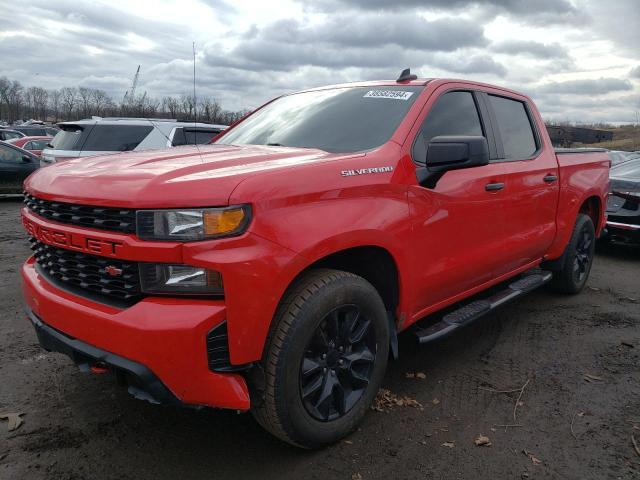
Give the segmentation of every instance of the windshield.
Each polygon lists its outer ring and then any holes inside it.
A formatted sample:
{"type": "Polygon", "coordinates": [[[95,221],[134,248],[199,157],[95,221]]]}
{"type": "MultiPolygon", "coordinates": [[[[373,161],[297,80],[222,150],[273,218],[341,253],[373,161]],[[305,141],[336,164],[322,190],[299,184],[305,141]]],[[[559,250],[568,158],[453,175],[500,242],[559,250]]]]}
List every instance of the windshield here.
{"type": "Polygon", "coordinates": [[[320,149],[328,152],[347,153],[373,149],[387,142],[423,88],[416,86],[384,86],[382,87],[347,87],[299,93],[285,96],[275,100],[243,121],[214,143],[221,144],[252,145],[271,145],[320,149]]]}

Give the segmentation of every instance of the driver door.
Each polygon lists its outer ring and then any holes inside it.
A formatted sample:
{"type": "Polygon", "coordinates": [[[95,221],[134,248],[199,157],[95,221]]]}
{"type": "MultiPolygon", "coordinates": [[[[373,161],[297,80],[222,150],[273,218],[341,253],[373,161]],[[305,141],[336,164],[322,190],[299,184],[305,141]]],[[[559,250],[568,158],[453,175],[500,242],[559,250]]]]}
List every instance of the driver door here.
{"type": "MultiPolygon", "coordinates": [[[[487,165],[446,172],[432,189],[415,184],[409,187],[409,203],[413,228],[413,233],[410,240],[414,260],[414,278],[413,313],[417,316],[424,315],[472,289],[492,280],[501,261],[504,245],[504,167],[500,162],[487,165]]],[[[469,90],[443,92],[431,105],[415,141],[412,154],[416,163],[424,162],[426,158],[426,146],[431,138],[443,135],[487,136],[489,130],[480,113],[486,108],[482,98],[469,90]]],[[[490,156],[495,153],[491,139],[487,138],[490,149],[490,156]]]]}

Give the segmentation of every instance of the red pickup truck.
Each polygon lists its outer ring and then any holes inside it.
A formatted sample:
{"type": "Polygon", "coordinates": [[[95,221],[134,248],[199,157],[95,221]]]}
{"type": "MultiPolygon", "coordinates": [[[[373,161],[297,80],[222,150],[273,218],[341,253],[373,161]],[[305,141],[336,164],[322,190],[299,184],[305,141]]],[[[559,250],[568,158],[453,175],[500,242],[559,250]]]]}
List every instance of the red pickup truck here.
{"type": "Polygon", "coordinates": [[[547,283],[557,290],[577,294],[586,283],[593,259],[595,240],[605,224],[604,206],[608,191],[609,159],[603,151],[554,151],[539,114],[530,98],[506,89],[469,81],[417,78],[406,71],[398,80],[348,84],[314,89],[274,99],[223,133],[210,145],[128,153],[65,162],[42,169],[27,178],[22,218],[34,252],[22,269],[27,310],[43,348],[68,354],[81,368],[96,373],[113,372],[134,396],[159,404],[218,407],[252,412],[260,424],[283,440],[308,449],[339,440],[357,426],[379,390],[389,357],[397,356],[397,333],[409,329],[422,344],[443,337],[511,299],[547,283]]]}

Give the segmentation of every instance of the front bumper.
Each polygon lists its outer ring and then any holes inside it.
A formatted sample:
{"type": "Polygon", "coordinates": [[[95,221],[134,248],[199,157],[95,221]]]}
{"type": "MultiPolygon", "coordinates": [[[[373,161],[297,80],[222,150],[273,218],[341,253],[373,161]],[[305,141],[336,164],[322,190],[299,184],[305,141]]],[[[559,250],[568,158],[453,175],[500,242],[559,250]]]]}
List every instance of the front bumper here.
{"type": "Polygon", "coordinates": [[[130,391],[138,396],[163,403],[182,404],[248,410],[251,405],[246,380],[240,374],[212,372],[208,367],[206,344],[207,333],[226,319],[226,307],[222,301],[149,297],[124,310],[97,303],[75,296],[55,287],[40,275],[35,268],[34,259],[30,258],[22,267],[24,298],[43,347],[70,355],[78,363],[83,364],[95,359],[131,374],[130,391]]]}
{"type": "Polygon", "coordinates": [[[640,243],[640,225],[629,223],[609,220],[606,225],[607,235],[613,238],[621,241],[635,244],[636,243],[640,243]]]}
{"type": "Polygon", "coordinates": [[[126,385],[130,394],[139,399],[146,400],[152,403],[168,405],[182,405],[182,403],[146,366],[92,346],[81,341],[68,336],[45,324],[31,310],[27,309],[27,314],[33,325],[40,344],[45,350],[62,353],[70,357],[82,371],[89,371],[96,365],[107,368],[115,373],[119,381],[126,385]]]}

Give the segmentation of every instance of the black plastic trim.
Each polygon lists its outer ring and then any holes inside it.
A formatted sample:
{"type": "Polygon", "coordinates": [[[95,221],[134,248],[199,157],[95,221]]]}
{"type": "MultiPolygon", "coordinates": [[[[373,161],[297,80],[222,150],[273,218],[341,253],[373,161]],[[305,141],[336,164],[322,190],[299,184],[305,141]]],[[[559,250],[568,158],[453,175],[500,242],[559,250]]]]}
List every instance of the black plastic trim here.
{"type": "Polygon", "coordinates": [[[253,364],[231,365],[228,340],[227,324],[226,320],[221,323],[209,331],[206,338],[206,342],[209,370],[216,372],[234,372],[243,371],[251,368],[253,364]]]}
{"type": "Polygon", "coordinates": [[[40,344],[45,350],[62,353],[70,357],[75,364],[83,371],[88,371],[93,364],[105,365],[115,370],[119,378],[128,386],[128,390],[134,397],[158,404],[180,406],[187,405],[177,398],[160,380],[149,368],[141,364],[95,347],[69,336],[46,324],[31,310],[27,308],[27,314],[35,329],[40,344]]]}

